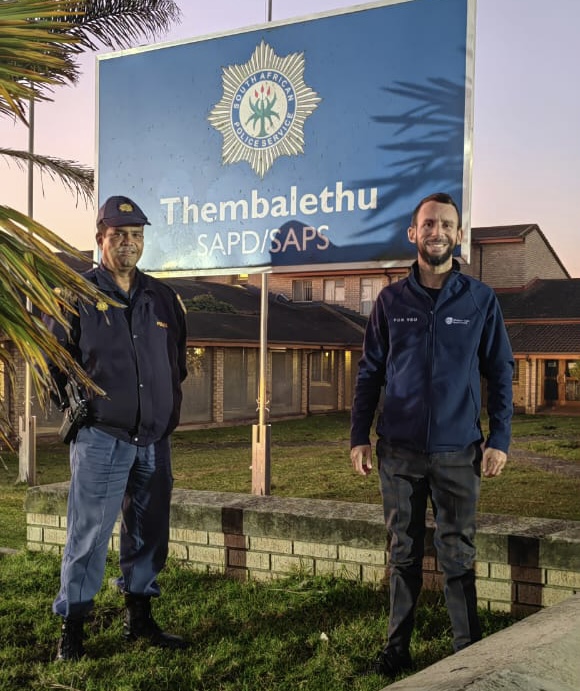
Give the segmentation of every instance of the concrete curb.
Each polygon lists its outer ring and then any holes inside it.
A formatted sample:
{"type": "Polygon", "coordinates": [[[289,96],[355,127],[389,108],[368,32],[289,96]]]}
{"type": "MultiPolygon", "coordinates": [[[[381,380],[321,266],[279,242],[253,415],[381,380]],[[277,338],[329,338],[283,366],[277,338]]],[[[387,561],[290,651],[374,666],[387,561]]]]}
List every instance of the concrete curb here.
{"type": "Polygon", "coordinates": [[[18,550],[10,548],[4,547],[0,547],[0,558],[4,556],[8,556],[16,554],[18,550]]]}
{"type": "Polygon", "coordinates": [[[412,676],[385,687],[388,691],[492,691],[578,691],[580,687],[580,594],[545,609],[425,669],[412,676]]]}

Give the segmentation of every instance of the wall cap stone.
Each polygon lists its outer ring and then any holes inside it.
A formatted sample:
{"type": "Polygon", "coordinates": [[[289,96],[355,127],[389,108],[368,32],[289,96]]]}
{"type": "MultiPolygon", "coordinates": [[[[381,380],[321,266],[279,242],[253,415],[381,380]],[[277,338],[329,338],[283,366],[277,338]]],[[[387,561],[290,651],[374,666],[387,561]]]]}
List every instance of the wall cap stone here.
{"type": "MultiPolygon", "coordinates": [[[[307,499],[182,489],[174,489],[171,508],[171,523],[173,528],[192,528],[204,531],[257,536],[275,536],[282,539],[296,539],[307,542],[336,543],[359,548],[372,547],[385,543],[386,536],[381,505],[326,500],[307,499]]],[[[580,522],[573,521],[479,513],[476,539],[478,559],[512,563],[524,566],[541,566],[560,552],[561,558],[555,568],[572,559],[574,568],[580,570],[580,522]],[[525,554],[537,543],[538,556],[535,564],[513,560],[513,554],[525,554]]],[[[63,482],[33,487],[27,491],[25,505],[26,513],[65,514],[69,483],[63,482]]],[[[427,528],[434,528],[433,515],[427,512],[427,528]]]]}
{"type": "Polygon", "coordinates": [[[388,686],[389,691],[497,691],[576,691],[580,677],[580,595],[576,595],[559,603],[546,608],[487,638],[415,674],[388,686]]]}

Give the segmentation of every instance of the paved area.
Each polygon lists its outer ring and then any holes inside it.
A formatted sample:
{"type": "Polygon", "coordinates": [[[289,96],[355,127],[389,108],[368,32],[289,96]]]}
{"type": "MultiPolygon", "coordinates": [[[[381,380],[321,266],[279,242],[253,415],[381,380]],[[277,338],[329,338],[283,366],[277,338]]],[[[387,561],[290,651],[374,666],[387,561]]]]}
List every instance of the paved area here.
{"type": "MultiPolygon", "coordinates": [[[[509,454],[508,463],[513,462],[537,468],[544,471],[569,477],[580,478],[580,463],[572,461],[568,461],[556,459],[529,451],[517,449],[512,449],[509,454]]],[[[580,682],[578,687],[580,690],[580,682]]]]}
{"type": "Polygon", "coordinates": [[[456,654],[449,657],[409,677],[385,687],[385,691],[580,691],[580,593],[558,604],[542,610],[456,654]]]}

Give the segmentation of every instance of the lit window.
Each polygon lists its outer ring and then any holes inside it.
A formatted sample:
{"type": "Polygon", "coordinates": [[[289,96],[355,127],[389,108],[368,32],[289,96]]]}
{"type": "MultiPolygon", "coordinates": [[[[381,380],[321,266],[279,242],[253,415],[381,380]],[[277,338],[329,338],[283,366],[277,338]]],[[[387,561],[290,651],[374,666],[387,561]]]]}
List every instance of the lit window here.
{"type": "Polygon", "coordinates": [[[321,351],[319,352],[312,353],[311,362],[311,381],[319,383],[331,384],[334,359],[334,353],[331,351],[321,351]]]}

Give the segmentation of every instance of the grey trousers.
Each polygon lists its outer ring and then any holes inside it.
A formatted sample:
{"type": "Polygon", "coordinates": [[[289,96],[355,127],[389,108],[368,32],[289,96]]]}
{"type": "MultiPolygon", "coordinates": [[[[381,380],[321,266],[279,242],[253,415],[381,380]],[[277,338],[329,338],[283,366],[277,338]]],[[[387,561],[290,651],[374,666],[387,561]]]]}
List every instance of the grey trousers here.
{"type": "Polygon", "coordinates": [[[390,611],[387,646],[401,652],[408,651],[414,624],[415,607],[422,585],[422,565],[424,553],[425,521],[428,497],[431,499],[436,525],[434,542],[439,563],[444,575],[444,592],[453,632],[453,643],[455,652],[480,639],[481,631],[478,617],[474,570],[476,513],[479,496],[482,453],[478,443],[460,451],[425,454],[389,444],[380,439],[377,448],[383,506],[389,541],[390,593],[390,611]]]}

